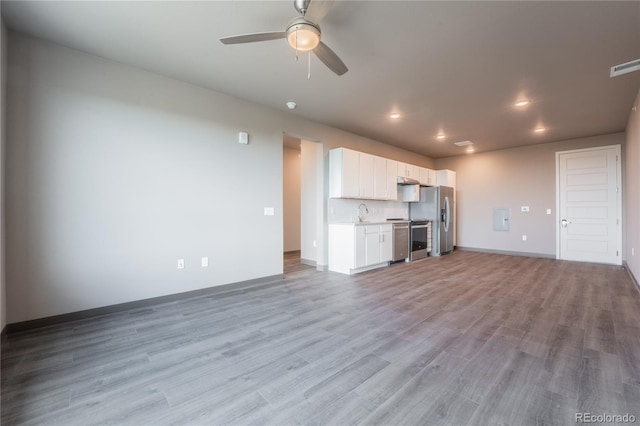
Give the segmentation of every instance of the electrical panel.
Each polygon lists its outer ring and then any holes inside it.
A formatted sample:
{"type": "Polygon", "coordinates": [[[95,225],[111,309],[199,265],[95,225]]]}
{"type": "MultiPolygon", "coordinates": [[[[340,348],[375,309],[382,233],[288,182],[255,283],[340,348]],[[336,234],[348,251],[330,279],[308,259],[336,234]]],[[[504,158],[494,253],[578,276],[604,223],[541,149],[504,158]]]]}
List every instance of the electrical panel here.
{"type": "Polygon", "coordinates": [[[493,225],[494,231],[510,231],[511,212],[511,208],[494,208],[493,221],[493,225]]]}

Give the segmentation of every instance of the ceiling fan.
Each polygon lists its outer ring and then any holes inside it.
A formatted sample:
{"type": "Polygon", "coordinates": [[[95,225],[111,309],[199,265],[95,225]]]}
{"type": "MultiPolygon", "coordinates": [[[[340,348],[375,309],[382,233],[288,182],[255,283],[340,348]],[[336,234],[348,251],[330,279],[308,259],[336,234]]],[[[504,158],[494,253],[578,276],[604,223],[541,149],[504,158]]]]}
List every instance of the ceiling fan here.
{"type": "Polygon", "coordinates": [[[221,38],[220,41],[224,44],[236,44],[258,42],[286,38],[290,46],[297,51],[304,52],[312,51],[327,67],[339,76],[349,71],[344,63],[326,44],[321,41],[321,29],[317,23],[327,12],[332,1],[294,0],[294,7],[301,15],[288,23],[285,31],[248,34],[221,38]]]}

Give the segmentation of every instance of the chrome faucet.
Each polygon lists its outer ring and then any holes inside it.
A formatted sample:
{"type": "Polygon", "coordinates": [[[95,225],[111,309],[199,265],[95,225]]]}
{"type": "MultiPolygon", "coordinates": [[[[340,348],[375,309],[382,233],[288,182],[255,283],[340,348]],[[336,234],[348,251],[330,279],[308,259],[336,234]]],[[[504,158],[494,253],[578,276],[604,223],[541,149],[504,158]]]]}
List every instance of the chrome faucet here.
{"type": "Polygon", "coordinates": [[[359,222],[363,222],[363,217],[364,215],[369,213],[369,211],[366,205],[367,204],[361,203],[360,204],[358,207],[358,220],[359,222]],[[362,213],[362,207],[364,207],[364,214],[362,213]]]}

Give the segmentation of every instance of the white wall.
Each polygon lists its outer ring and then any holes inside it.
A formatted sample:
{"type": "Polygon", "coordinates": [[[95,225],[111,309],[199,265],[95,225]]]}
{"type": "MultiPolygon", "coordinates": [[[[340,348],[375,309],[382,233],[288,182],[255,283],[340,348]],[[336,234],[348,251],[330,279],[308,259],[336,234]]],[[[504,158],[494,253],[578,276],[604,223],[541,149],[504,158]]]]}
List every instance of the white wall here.
{"type": "Polygon", "coordinates": [[[301,226],[300,218],[301,214],[301,162],[300,149],[295,149],[284,147],[283,150],[283,229],[284,235],[283,239],[285,252],[300,250],[301,245],[301,236],[300,232],[301,226]]]}
{"type": "Polygon", "coordinates": [[[615,134],[481,153],[436,160],[437,169],[450,169],[457,172],[457,243],[458,247],[525,253],[555,257],[556,243],[556,207],[555,152],[560,151],[609,145],[624,144],[624,133],[615,134]],[[511,228],[509,232],[493,232],[493,208],[511,208],[511,228]],[[521,213],[520,206],[530,206],[530,213],[521,213]],[[527,235],[527,242],[520,239],[523,234],[527,235]],[[546,214],[546,208],[551,208],[551,215],[546,214]]]}
{"type": "Polygon", "coordinates": [[[321,219],[319,216],[322,206],[318,202],[318,195],[317,191],[322,177],[320,164],[322,163],[322,146],[317,143],[305,140],[301,140],[301,261],[311,264],[318,264],[320,255],[319,245],[319,238],[317,226],[321,219]]]}
{"type": "MultiPolygon", "coordinates": [[[[9,32],[7,103],[6,201],[7,239],[7,321],[11,323],[251,279],[281,274],[283,245],[282,210],[282,133],[321,141],[322,159],[327,170],[327,150],[341,146],[430,167],[431,159],[300,118],[287,111],[268,108],[102,58],[9,32]],[[237,131],[248,131],[250,145],[237,144],[237,131]],[[205,269],[199,266],[201,255],[210,257],[210,267],[205,269]],[[186,258],[186,270],[176,270],[176,259],[186,258]],[[276,216],[263,216],[263,207],[275,207],[276,216]]],[[[326,204],[319,205],[317,231],[324,240],[318,242],[317,263],[326,266],[326,204]]],[[[326,192],[325,181],[316,184],[326,192]]]]}
{"type": "Polygon", "coordinates": [[[640,90],[634,102],[635,111],[631,111],[626,129],[624,173],[625,188],[624,195],[624,203],[625,213],[624,218],[625,230],[624,234],[625,240],[625,249],[624,251],[625,259],[629,269],[637,281],[640,281],[640,168],[640,90]]]}
{"type": "Polygon", "coordinates": [[[66,49],[12,36],[8,96],[8,240],[9,322],[13,322],[278,274],[282,273],[282,176],[281,127],[270,123],[274,115],[257,106],[228,97],[214,97],[206,90],[66,49]],[[246,130],[251,134],[250,145],[237,144],[237,131],[246,130]],[[264,206],[277,208],[277,216],[263,216],[264,206]],[[200,268],[200,256],[210,257],[210,268],[200,268]],[[176,270],[177,258],[186,259],[186,270],[176,270]]]}
{"type": "Polygon", "coordinates": [[[8,33],[4,23],[0,18],[1,69],[0,74],[0,176],[0,330],[3,330],[7,322],[6,313],[6,298],[5,255],[5,217],[4,213],[5,209],[5,161],[6,129],[5,110],[6,98],[7,64],[8,33]]]}

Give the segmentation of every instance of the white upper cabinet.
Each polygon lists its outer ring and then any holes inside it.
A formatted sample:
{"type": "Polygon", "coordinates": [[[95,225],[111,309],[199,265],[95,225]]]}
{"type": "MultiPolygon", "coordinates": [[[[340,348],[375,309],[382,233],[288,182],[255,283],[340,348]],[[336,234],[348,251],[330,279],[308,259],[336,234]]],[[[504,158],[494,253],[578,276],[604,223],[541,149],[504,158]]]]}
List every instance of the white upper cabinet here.
{"type": "Polygon", "coordinates": [[[387,159],[380,157],[375,157],[374,162],[374,198],[384,200],[389,199],[387,174],[388,170],[388,163],[387,159]]]}
{"type": "Polygon", "coordinates": [[[360,189],[359,194],[360,198],[371,199],[375,198],[374,195],[375,163],[375,157],[372,155],[364,153],[360,153],[359,172],[359,183],[360,189]]]}
{"type": "Polygon", "coordinates": [[[444,169],[446,170],[437,170],[437,186],[447,186],[451,187],[455,189],[456,187],[456,173],[455,171],[444,169]]]}
{"type": "Polygon", "coordinates": [[[419,180],[420,174],[419,170],[419,166],[417,166],[401,162],[398,162],[398,176],[419,180]]]}
{"type": "Polygon", "coordinates": [[[329,151],[330,173],[330,198],[345,198],[391,200],[397,200],[397,165],[396,161],[344,148],[339,148],[329,151]]]}
{"type": "Polygon", "coordinates": [[[340,148],[329,151],[330,167],[330,197],[339,198],[358,198],[360,195],[360,153],[349,149],[340,148]]]}
{"type": "Polygon", "coordinates": [[[330,197],[335,198],[351,198],[374,199],[374,186],[375,156],[344,148],[340,148],[329,151],[330,171],[330,197]]]}
{"type": "Polygon", "coordinates": [[[397,162],[393,160],[389,160],[381,157],[375,157],[375,168],[374,191],[374,198],[384,200],[397,200],[397,162]]]}
{"type": "Polygon", "coordinates": [[[387,176],[386,174],[387,182],[387,200],[397,200],[398,196],[397,173],[397,163],[395,160],[391,160],[387,159],[387,176]]]}
{"type": "Polygon", "coordinates": [[[419,180],[420,175],[419,170],[419,166],[407,164],[407,173],[406,177],[413,178],[411,179],[419,180]]]}
{"type": "Polygon", "coordinates": [[[417,180],[421,185],[428,186],[445,185],[455,187],[455,172],[449,170],[435,171],[430,169],[344,148],[337,148],[329,151],[330,170],[330,184],[329,193],[331,198],[346,198],[403,201],[417,201],[417,185],[398,187],[397,180],[398,176],[417,180]]]}
{"type": "Polygon", "coordinates": [[[436,186],[436,171],[428,168],[420,167],[419,170],[419,176],[420,176],[419,180],[421,185],[430,186],[436,186]]]}
{"type": "Polygon", "coordinates": [[[437,184],[437,173],[435,170],[429,169],[428,168],[429,174],[429,185],[434,186],[438,185],[437,184]]]}

